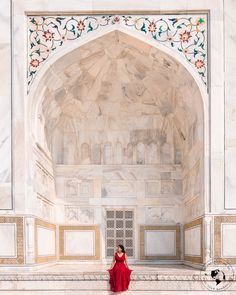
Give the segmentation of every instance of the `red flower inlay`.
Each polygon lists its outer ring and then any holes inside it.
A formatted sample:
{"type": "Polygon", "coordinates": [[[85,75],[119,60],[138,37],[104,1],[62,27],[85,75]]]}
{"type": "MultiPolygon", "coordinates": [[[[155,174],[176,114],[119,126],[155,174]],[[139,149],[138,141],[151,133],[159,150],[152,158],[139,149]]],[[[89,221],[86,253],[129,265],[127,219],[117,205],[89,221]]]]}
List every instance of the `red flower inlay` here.
{"type": "Polygon", "coordinates": [[[53,33],[48,30],[46,32],[45,30],[43,36],[46,40],[47,42],[48,40],[51,41],[54,37],[54,33],[53,33]]]}
{"type": "Polygon", "coordinates": [[[198,59],[195,63],[196,68],[199,69],[203,67],[205,65],[203,60],[198,59]]]}
{"type": "Polygon", "coordinates": [[[182,42],[188,42],[188,40],[192,37],[190,33],[190,32],[185,31],[184,33],[180,34],[180,38],[182,42]]]}
{"type": "Polygon", "coordinates": [[[85,30],[85,25],[84,21],[80,20],[79,22],[78,20],[77,29],[80,31],[85,30]]]}
{"type": "Polygon", "coordinates": [[[149,24],[148,29],[148,31],[152,33],[155,32],[156,32],[157,27],[156,26],[155,22],[153,21],[149,24]]]}
{"type": "Polygon", "coordinates": [[[40,63],[38,59],[32,59],[30,63],[30,65],[34,67],[38,67],[40,63]]]}
{"type": "Polygon", "coordinates": [[[115,23],[119,23],[120,22],[120,18],[117,16],[114,17],[112,22],[115,23]]]}

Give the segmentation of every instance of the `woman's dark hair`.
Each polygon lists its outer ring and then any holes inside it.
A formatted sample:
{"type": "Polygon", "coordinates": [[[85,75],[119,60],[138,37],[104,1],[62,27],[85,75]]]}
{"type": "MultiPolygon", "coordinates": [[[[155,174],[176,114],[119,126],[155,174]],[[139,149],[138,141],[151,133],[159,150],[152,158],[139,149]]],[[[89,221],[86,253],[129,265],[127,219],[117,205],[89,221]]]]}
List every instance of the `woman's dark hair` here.
{"type": "Polygon", "coordinates": [[[122,253],[125,253],[125,250],[123,245],[119,244],[118,247],[120,247],[122,249],[122,253]]]}

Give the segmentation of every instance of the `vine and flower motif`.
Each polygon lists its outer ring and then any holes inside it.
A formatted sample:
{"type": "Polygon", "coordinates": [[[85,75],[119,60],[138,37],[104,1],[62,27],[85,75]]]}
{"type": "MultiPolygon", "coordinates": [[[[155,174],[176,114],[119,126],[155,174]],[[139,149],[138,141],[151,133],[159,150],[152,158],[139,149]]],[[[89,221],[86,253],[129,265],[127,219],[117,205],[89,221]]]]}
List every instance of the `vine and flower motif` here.
{"type": "Polygon", "coordinates": [[[29,48],[28,77],[28,88],[31,85],[39,69],[52,53],[59,50],[66,42],[78,39],[87,34],[97,30],[101,30],[105,27],[114,26],[131,29],[139,32],[154,40],[163,44],[179,53],[192,65],[199,75],[206,86],[207,84],[207,15],[194,15],[150,15],[146,16],[130,15],[102,15],[80,16],[32,16],[28,17],[29,48]]]}

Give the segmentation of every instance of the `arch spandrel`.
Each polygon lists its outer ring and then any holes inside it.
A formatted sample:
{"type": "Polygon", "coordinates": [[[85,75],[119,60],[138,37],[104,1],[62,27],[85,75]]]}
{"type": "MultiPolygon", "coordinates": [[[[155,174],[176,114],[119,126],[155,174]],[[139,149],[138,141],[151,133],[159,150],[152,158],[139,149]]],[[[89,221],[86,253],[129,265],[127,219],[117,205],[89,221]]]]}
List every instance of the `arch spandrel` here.
{"type": "Polygon", "coordinates": [[[28,89],[30,89],[31,85],[39,70],[51,56],[60,51],[70,43],[81,41],[89,35],[98,35],[109,30],[121,30],[134,33],[143,37],[148,40],[151,40],[158,44],[162,44],[181,56],[190,64],[205,86],[207,86],[207,14],[154,15],[98,15],[76,16],[28,16],[28,35],[29,39],[28,54],[28,89]]]}

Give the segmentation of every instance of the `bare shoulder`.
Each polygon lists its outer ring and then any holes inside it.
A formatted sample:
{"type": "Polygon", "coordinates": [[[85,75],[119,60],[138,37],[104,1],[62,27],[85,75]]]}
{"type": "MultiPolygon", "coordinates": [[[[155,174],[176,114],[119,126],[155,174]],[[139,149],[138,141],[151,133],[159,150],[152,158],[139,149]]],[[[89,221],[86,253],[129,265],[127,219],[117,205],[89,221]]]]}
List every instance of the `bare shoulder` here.
{"type": "Polygon", "coordinates": [[[127,254],[125,252],[125,258],[128,258],[127,254]]]}

